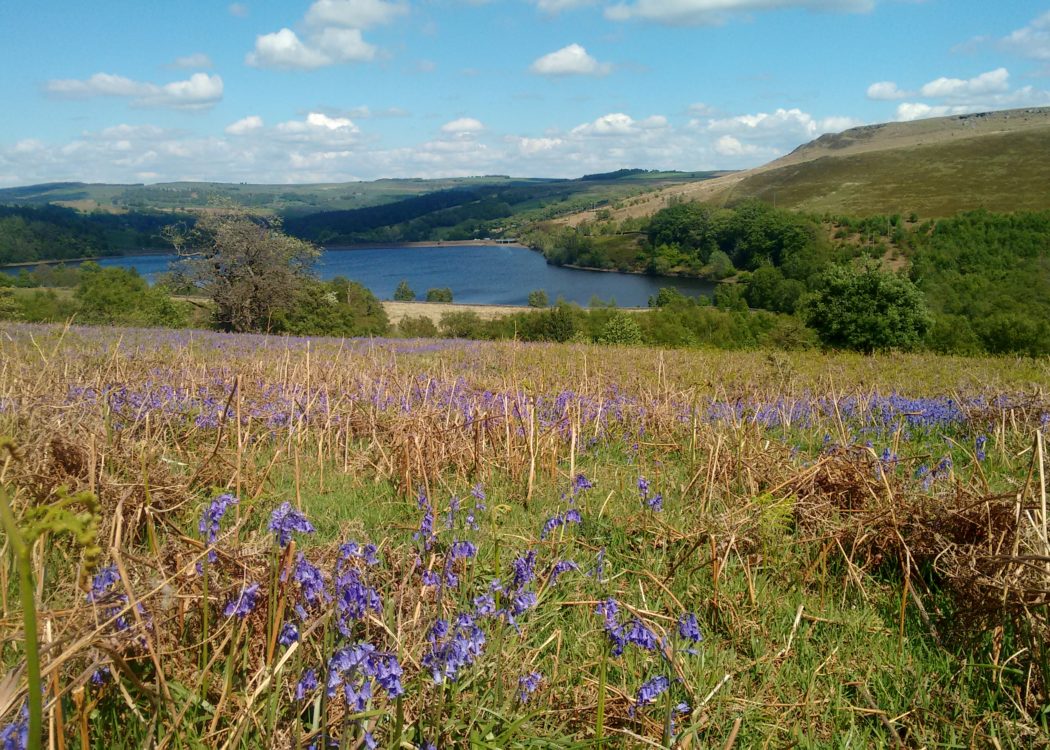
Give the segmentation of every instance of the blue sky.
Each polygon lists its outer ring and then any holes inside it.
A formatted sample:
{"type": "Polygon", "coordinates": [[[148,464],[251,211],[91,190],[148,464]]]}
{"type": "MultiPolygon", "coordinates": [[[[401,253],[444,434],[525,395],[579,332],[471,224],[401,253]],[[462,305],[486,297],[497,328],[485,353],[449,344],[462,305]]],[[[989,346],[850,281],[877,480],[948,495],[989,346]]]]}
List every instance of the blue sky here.
{"type": "Polygon", "coordinates": [[[568,177],[625,167],[695,170],[749,167],[766,162],[821,134],[864,123],[1050,104],[1050,3],[1020,0],[367,0],[206,2],[8,2],[0,4],[1,49],[0,187],[57,180],[149,183],[185,179],[290,183],[489,174],[568,177]]]}

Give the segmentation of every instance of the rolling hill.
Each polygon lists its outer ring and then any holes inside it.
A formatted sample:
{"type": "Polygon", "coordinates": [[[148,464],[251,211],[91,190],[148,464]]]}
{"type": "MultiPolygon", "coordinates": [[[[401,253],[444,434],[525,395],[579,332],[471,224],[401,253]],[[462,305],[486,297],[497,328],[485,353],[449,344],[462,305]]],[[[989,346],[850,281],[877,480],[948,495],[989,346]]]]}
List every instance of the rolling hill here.
{"type": "MultiPolygon", "coordinates": [[[[924,217],[950,216],[960,211],[983,208],[994,211],[1035,210],[1050,207],[1050,186],[1045,159],[1050,150],[1050,107],[960,115],[907,122],[870,125],[822,136],[765,165],[700,183],[673,187],[648,195],[613,213],[619,219],[649,215],[667,205],[671,198],[730,205],[755,197],[782,207],[814,212],[860,216],[915,212],[924,217]]],[[[565,223],[576,224],[594,217],[587,213],[566,217],[565,223]]]]}

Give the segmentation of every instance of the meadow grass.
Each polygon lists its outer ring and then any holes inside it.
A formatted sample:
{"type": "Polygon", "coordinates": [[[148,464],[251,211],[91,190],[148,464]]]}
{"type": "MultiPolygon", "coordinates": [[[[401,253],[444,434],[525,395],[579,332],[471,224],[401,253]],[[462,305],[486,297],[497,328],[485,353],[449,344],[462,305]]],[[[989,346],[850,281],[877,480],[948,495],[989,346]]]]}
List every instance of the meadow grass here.
{"type": "Polygon", "coordinates": [[[0,478],[20,536],[28,540],[35,628],[26,627],[11,533],[4,537],[1,706],[4,741],[28,731],[26,638],[40,642],[43,735],[54,747],[971,747],[1033,747],[1047,744],[1046,500],[1041,434],[1050,413],[1046,360],[723,352],[445,341],[335,341],[176,332],[10,325],[0,331],[0,434],[12,437],[0,478]]]}

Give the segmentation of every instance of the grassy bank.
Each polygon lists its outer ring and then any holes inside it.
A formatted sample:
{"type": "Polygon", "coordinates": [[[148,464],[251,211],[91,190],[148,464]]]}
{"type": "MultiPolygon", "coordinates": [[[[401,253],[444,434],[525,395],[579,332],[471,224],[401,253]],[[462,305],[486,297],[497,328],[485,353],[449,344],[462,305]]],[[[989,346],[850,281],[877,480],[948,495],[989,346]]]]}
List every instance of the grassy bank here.
{"type": "MultiPolygon", "coordinates": [[[[70,747],[303,747],[330,737],[341,747],[467,747],[1038,746],[1046,743],[1045,509],[1039,431],[1047,425],[1050,370],[1044,360],[706,352],[543,344],[269,338],[201,333],[6,325],[0,332],[0,433],[14,437],[0,479],[29,547],[42,676],[44,733],[70,747]],[[76,541],[42,509],[57,503],[89,524],[76,541]]],[[[15,570],[5,557],[2,657],[14,679],[3,694],[4,725],[20,727],[27,633],[15,570]]]]}

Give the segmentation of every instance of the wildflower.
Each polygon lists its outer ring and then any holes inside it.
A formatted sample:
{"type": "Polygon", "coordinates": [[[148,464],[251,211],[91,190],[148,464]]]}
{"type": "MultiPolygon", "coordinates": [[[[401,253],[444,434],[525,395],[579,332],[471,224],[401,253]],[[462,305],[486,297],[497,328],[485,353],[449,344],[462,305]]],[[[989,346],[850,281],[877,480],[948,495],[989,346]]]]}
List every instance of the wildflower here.
{"type": "Polygon", "coordinates": [[[975,453],[977,461],[982,462],[986,459],[985,447],[987,442],[987,436],[981,435],[975,439],[975,446],[976,450],[975,453]]]}
{"type": "Polygon", "coordinates": [[[652,510],[658,512],[663,510],[663,498],[662,493],[658,493],[646,501],[649,508],[652,510]]]}
{"type": "Polygon", "coordinates": [[[450,558],[453,562],[458,559],[467,559],[476,557],[477,553],[477,546],[468,541],[457,541],[453,543],[450,552],[450,558]]]}
{"type": "Polygon", "coordinates": [[[486,640],[484,633],[477,625],[473,617],[467,614],[462,614],[457,617],[454,628],[445,620],[438,619],[428,634],[427,638],[431,645],[421,662],[422,666],[430,670],[435,684],[442,684],[447,680],[455,680],[460,670],[464,667],[474,663],[481,654],[486,640]]]}
{"type": "Polygon", "coordinates": [[[557,580],[560,575],[571,570],[575,571],[579,570],[579,566],[572,560],[563,560],[558,562],[553,566],[549,581],[549,585],[552,587],[556,585],[557,580]]]}
{"type": "Polygon", "coordinates": [[[285,547],[290,543],[293,532],[308,533],[314,533],[315,529],[304,514],[292,508],[289,502],[285,501],[272,513],[268,529],[276,534],[279,547],[285,547]]]}
{"type": "Polygon", "coordinates": [[[512,561],[513,575],[512,586],[520,588],[526,585],[534,578],[536,554],[535,550],[530,550],[527,554],[512,561]]]}
{"type": "Polygon", "coordinates": [[[573,493],[574,495],[593,488],[593,483],[588,480],[584,474],[580,473],[575,476],[573,480],[573,493]]]}
{"type": "Polygon", "coordinates": [[[28,719],[28,708],[24,705],[17,720],[0,729],[0,747],[4,750],[24,750],[28,745],[29,740],[28,719]]]}
{"type": "Polygon", "coordinates": [[[366,585],[356,569],[350,569],[336,581],[336,602],[338,614],[338,627],[344,636],[350,636],[350,621],[363,619],[368,609],[378,613],[382,610],[381,600],[377,591],[366,585]]]}
{"type": "Polygon", "coordinates": [[[295,697],[297,701],[302,701],[312,693],[318,686],[317,674],[313,668],[307,668],[298,682],[296,688],[295,697]]]}
{"type": "Polygon", "coordinates": [[[604,626],[611,643],[613,656],[618,656],[623,653],[626,642],[626,635],[623,628],[617,620],[618,606],[615,600],[611,598],[598,604],[596,612],[604,618],[604,626]]]}
{"type": "Polygon", "coordinates": [[[461,502],[457,496],[452,496],[450,502],[449,511],[445,521],[446,529],[450,530],[454,527],[456,514],[459,510],[461,502]]]}
{"type": "Polygon", "coordinates": [[[670,684],[669,680],[666,676],[660,675],[649,680],[642,684],[638,691],[636,698],[636,707],[638,707],[650,704],[661,694],[667,690],[670,684]]]}
{"type": "Polygon", "coordinates": [[[288,647],[294,643],[299,641],[300,636],[298,628],[294,623],[286,622],[282,627],[279,633],[278,639],[278,643],[283,646],[288,647]]]}
{"type": "Polygon", "coordinates": [[[374,566],[379,564],[379,559],[377,553],[377,549],[376,545],[371,543],[366,545],[362,548],[361,557],[368,566],[374,566]]]}
{"type": "Polygon", "coordinates": [[[697,643],[701,641],[703,637],[701,632],[700,632],[696,616],[692,613],[685,613],[680,618],[678,622],[678,632],[679,636],[692,642],[697,643]]]}
{"type": "MultiPolygon", "coordinates": [[[[199,531],[209,546],[216,541],[220,527],[220,523],[230,506],[238,503],[238,499],[234,495],[227,493],[221,495],[212,501],[203,513],[199,522],[199,531]]],[[[208,562],[214,562],[217,558],[214,550],[209,549],[207,556],[208,562]]]]}
{"type": "Polygon", "coordinates": [[[242,589],[237,598],[229,602],[225,608],[224,613],[225,617],[231,617],[235,616],[242,619],[246,617],[256,606],[259,593],[259,583],[252,583],[242,589]]]}
{"type": "Polygon", "coordinates": [[[331,598],[325,590],[325,583],[323,575],[319,569],[307,560],[303,554],[299,553],[293,573],[293,579],[300,587],[304,598],[310,605],[319,606],[323,600],[327,600],[331,598]]]}
{"type": "Polygon", "coordinates": [[[433,529],[434,517],[432,505],[426,496],[421,490],[417,502],[420,509],[424,510],[424,514],[421,520],[419,529],[413,536],[414,539],[422,542],[425,550],[429,550],[433,543],[435,537],[433,529]]]}
{"type": "Polygon", "coordinates": [[[520,703],[525,704],[528,700],[530,695],[535,692],[543,678],[542,674],[538,672],[534,672],[527,675],[524,675],[519,678],[519,687],[517,696],[520,703]]]}
{"type": "Polygon", "coordinates": [[[486,617],[495,613],[496,609],[495,598],[489,594],[482,594],[475,598],[473,603],[474,607],[475,616],[480,617],[486,617]]]}
{"type": "Polygon", "coordinates": [[[96,602],[105,597],[111,587],[120,580],[120,575],[116,566],[111,565],[101,569],[92,579],[91,591],[87,595],[88,602],[96,602]]]}
{"type": "MultiPolygon", "coordinates": [[[[97,687],[101,687],[110,678],[111,674],[110,666],[103,666],[93,672],[90,678],[91,683],[97,687]]],[[[0,747],[6,748],[6,745],[0,744],[0,747]]]]}
{"type": "Polygon", "coordinates": [[[626,641],[647,650],[653,651],[659,648],[659,641],[653,632],[648,628],[644,624],[640,619],[635,618],[626,636],[626,641]]]}
{"type": "Polygon", "coordinates": [[[403,672],[397,659],[393,654],[378,655],[374,660],[374,677],[390,698],[395,698],[405,693],[401,682],[403,672]]]}

